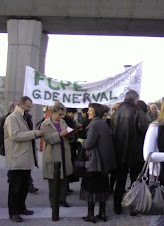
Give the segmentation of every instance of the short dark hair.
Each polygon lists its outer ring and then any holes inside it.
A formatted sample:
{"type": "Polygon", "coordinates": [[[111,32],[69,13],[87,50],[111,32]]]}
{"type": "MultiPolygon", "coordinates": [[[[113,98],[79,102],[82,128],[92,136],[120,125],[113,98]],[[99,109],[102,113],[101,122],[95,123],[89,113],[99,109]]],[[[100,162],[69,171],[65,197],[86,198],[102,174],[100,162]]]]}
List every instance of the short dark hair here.
{"type": "Polygon", "coordinates": [[[23,106],[28,99],[32,104],[32,99],[27,96],[24,96],[20,98],[19,102],[18,106],[19,105],[23,104],[23,106]]]}
{"type": "Polygon", "coordinates": [[[66,111],[68,113],[72,112],[73,113],[77,113],[77,108],[67,108],[66,111]]]}
{"type": "Polygon", "coordinates": [[[104,113],[104,109],[103,105],[96,103],[91,103],[90,102],[89,107],[94,109],[95,111],[95,113],[96,117],[101,118],[103,117],[104,113]]]}
{"type": "Polygon", "coordinates": [[[134,103],[137,98],[139,98],[139,94],[134,90],[130,89],[126,94],[125,97],[125,101],[129,101],[128,102],[134,103]]]}
{"type": "Polygon", "coordinates": [[[108,105],[103,105],[104,109],[104,113],[109,113],[110,107],[106,106],[108,105]]]}
{"type": "Polygon", "coordinates": [[[142,109],[146,114],[147,110],[147,105],[144,101],[140,100],[139,100],[137,104],[137,108],[142,109]]]}
{"type": "Polygon", "coordinates": [[[88,110],[88,108],[85,108],[81,109],[82,112],[87,114],[88,110]]]}

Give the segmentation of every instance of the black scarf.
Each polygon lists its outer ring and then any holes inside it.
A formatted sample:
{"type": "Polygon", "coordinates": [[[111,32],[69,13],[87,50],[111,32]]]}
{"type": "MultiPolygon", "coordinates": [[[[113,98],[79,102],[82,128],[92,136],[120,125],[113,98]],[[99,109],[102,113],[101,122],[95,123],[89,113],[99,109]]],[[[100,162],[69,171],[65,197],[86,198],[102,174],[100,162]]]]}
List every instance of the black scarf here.
{"type": "MultiPolygon", "coordinates": [[[[30,114],[26,113],[25,113],[23,117],[25,121],[26,121],[30,130],[33,130],[33,126],[32,117],[30,114]]],[[[32,139],[32,143],[33,153],[34,158],[35,166],[37,166],[37,162],[35,154],[35,139],[32,139]]]]}

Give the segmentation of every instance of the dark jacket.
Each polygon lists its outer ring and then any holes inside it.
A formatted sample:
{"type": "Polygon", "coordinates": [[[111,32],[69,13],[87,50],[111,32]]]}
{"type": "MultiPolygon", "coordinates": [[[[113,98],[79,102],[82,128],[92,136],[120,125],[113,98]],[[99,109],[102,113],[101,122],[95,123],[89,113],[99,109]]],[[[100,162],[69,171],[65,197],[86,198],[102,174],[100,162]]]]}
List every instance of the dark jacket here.
{"type": "Polygon", "coordinates": [[[80,123],[82,125],[82,129],[83,130],[79,131],[79,138],[86,139],[87,129],[86,129],[89,124],[91,120],[89,119],[87,118],[89,117],[86,117],[82,118],[82,119],[80,123]]]}
{"type": "Polygon", "coordinates": [[[6,118],[11,114],[9,111],[9,113],[5,115],[0,118],[0,155],[5,156],[5,152],[4,141],[4,125],[6,118]]]}
{"type": "Polygon", "coordinates": [[[83,141],[82,146],[88,151],[90,151],[89,162],[86,162],[87,167],[86,167],[88,172],[100,171],[103,175],[104,174],[108,173],[116,168],[115,154],[111,135],[109,126],[107,124],[103,119],[95,118],[93,119],[92,119],[87,128],[88,129],[87,134],[87,138],[83,141]]]}
{"type": "Polygon", "coordinates": [[[114,145],[115,148],[117,161],[119,167],[119,164],[128,164],[129,167],[135,167],[137,156],[138,155],[137,150],[138,136],[144,136],[146,132],[147,128],[147,122],[145,114],[141,114],[140,110],[137,110],[137,108],[135,104],[128,102],[124,101],[120,106],[114,114],[113,114],[111,122],[111,127],[113,135],[114,145]]]}

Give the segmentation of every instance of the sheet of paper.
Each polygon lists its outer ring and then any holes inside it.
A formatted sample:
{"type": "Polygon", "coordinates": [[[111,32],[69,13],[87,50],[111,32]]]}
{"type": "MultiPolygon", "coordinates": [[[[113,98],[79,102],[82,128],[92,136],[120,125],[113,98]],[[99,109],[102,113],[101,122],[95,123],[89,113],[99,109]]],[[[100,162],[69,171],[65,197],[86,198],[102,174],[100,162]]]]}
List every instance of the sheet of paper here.
{"type": "Polygon", "coordinates": [[[70,127],[67,127],[67,131],[70,132],[74,130],[70,127]]]}

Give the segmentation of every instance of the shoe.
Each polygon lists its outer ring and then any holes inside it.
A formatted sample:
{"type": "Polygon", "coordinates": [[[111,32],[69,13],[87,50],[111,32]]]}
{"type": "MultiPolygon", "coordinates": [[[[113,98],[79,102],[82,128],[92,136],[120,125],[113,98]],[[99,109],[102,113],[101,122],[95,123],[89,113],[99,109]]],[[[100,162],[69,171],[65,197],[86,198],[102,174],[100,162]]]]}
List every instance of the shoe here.
{"type": "Polygon", "coordinates": [[[85,216],[87,217],[82,217],[82,218],[85,222],[89,222],[96,223],[96,218],[93,216],[85,216]]]}
{"type": "Polygon", "coordinates": [[[134,216],[138,215],[138,213],[131,211],[130,212],[130,216],[134,216]]]}
{"type": "Polygon", "coordinates": [[[15,222],[22,222],[24,220],[18,215],[10,215],[10,219],[15,222]]]}
{"type": "Polygon", "coordinates": [[[73,189],[72,191],[69,187],[67,190],[67,192],[72,193],[73,191],[73,189]]]}
{"type": "Polygon", "coordinates": [[[110,195],[111,194],[114,192],[113,188],[110,188],[109,191],[110,195]]]}
{"type": "Polygon", "coordinates": [[[31,215],[35,212],[25,209],[21,211],[20,214],[27,215],[31,215]]]}
{"type": "Polygon", "coordinates": [[[97,216],[96,214],[96,218],[100,220],[104,220],[102,221],[106,222],[106,215],[104,214],[98,214],[97,216]]]}
{"type": "Polygon", "coordinates": [[[35,193],[40,189],[33,187],[35,186],[31,186],[28,191],[30,193],[35,193]]]}
{"type": "Polygon", "coordinates": [[[121,209],[114,209],[114,213],[117,215],[120,215],[122,213],[121,209]]]}
{"type": "Polygon", "coordinates": [[[70,205],[65,201],[60,201],[60,205],[62,205],[64,207],[70,207],[70,205]]]}

